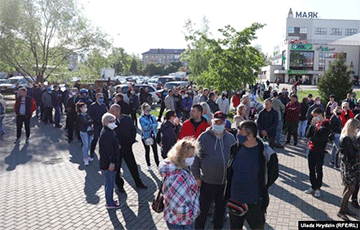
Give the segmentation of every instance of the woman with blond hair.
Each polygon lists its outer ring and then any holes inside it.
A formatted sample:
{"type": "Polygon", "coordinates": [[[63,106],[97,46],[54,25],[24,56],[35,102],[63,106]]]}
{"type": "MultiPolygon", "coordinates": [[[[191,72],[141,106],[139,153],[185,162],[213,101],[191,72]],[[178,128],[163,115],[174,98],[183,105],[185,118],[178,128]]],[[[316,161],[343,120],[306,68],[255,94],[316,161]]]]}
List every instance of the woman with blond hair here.
{"type": "Polygon", "coordinates": [[[203,110],[203,115],[202,115],[207,121],[209,125],[212,125],[213,113],[211,113],[210,107],[207,102],[201,102],[200,105],[202,106],[203,110]]]}
{"type": "Polygon", "coordinates": [[[193,139],[184,138],[175,144],[168,153],[168,158],[161,162],[159,168],[160,174],[163,179],[162,191],[164,198],[164,218],[169,229],[194,229],[195,218],[200,214],[199,193],[199,189],[195,179],[188,169],[194,162],[194,156],[198,149],[197,142],[193,139]]]}
{"type": "Polygon", "coordinates": [[[356,216],[356,214],[348,209],[348,201],[351,195],[354,193],[356,184],[359,184],[360,180],[360,162],[359,147],[357,137],[359,131],[360,123],[357,119],[349,119],[346,123],[341,133],[340,140],[340,151],[342,160],[341,165],[341,169],[342,183],[345,187],[344,189],[339,211],[337,215],[345,221],[349,221],[348,215],[352,216],[356,216]]]}
{"type": "Polygon", "coordinates": [[[237,128],[242,121],[249,120],[249,117],[247,115],[247,106],[244,104],[240,104],[237,108],[237,115],[234,116],[235,124],[236,122],[236,126],[237,128]]]}

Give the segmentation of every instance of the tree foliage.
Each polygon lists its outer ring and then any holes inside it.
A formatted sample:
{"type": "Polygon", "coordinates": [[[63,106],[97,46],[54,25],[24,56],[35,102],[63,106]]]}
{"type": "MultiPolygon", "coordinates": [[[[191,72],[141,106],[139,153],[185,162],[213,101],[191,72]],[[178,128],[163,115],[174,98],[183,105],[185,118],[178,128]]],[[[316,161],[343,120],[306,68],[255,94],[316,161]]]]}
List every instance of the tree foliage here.
{"type": "Polygon", "coordinates": [[[323,100],[327,100],[331,94],[335,95],[338,101],[345,99],[348,93],[352,92],[352,84],[351,80],[350,73],[346,64],[346,59],[344,54],[341,54],[332,64],[330,61],[329,67],[319,79],[317,86],[318,86],[319,92],[323,100]]]}
{"type": "Polygon", "coordinates": [[[242,31],[237,31],[229,25],[218,31],[222,33],[223,38],[216,39],[210,38],[205,35],[201,35],[206,42],[209,48],[206,51],[206,55],[210,57],[208,69],[202,72],[197,81],[207,87],[213,87],[221,91],[225,90],[229,91],[241,88],[246,84],[253,84],[257,78],[257,73],[264,64],[264,55],[255,47],[251,46],[251,42],[256,39],[256,31],[264,27],[264,24],[254,23],[251,26],[246,28],[242,31]]]}
{"type": "Polygon", "coordinates": [[[93,27],[91,23],[82,15],[80,6],[77,0],[0,0],[0,57],[1,61],[13,67],[23,75],[35,77],[38,82],[43,82],[58,68],[62,65],[66,65],[69,56],[76,54],[81,54],[90,50],[95,47],[100,47],[107,48],[110,44],[107,39],[107,35],[100,31],[100,29],[93,27]]]}
{"type": "Polygon", "coordinates": [[[192,80],[195,80],[203,72],[208,69],[208,65],[209,63],[210,57],[206,51],[208,48],[208,44],[204,36],[210,35],[209,30],[209,20],[205,17],[203,17],[200,29],[196,30],[195,25],[189,18],[185,23],[185,27],[184,25],[185,30],[184,34],[186,42],[188,43],[187,48],[182,54],[183,61],[186,61],[191,73],[192,80]]]}

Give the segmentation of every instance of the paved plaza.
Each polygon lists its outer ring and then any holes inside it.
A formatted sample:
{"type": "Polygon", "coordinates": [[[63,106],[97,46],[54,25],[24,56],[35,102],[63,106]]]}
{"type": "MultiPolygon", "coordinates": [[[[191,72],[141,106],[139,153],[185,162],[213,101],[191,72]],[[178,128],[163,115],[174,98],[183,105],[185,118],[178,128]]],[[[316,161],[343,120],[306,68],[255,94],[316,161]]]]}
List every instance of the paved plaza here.
{"type": "MultiPolygon", "coordinates": [[[[20,144],[12,144],[15,140],[15,116],[7,115],[4,120],[4,128],[7,133],[0,143],[0,229],[149,229],[167,229],[162,213],[158,214],[152,211],[150,205],[160,183],[159,176],[152,156],[152,166],[153,172],[147,172],[146,167],[144,149],[139,135],[133,149],[143,182],[149,187],[145,190],[136,190],[135,184],[123,162],[126,194],[119,194],[119,200],[127,204],[121,209],[108,211],[105,207],[103,181],[97,158],[87,167],[83,167],[81,145],[77,140],[68,145],[65,131],[39,122],[33,117],[31,121],[31,135],[29,144],[25,144],[25,138],[23,134],[20,144]]],[[[278,150],[279,166],[279,177],[275,184],[270,188],[270,204],[268,208],[266,229],[298,229],[298,220],[340,220],[336,215],[338,211],[343,189],[341,182],[340,172],[329,166],[329,154],[325,156],[324,176],[321,198],[316,198],[303,192],[309,187],[308,167],[304,147],[305,141],[301,140],[298,147],[288,146],[283,150],[278,150]]],[[[210,216],[207,226],[211,230],[210,216]]],[[[351,218],[351,220],[360,220],[360,214],[357,219],[351,218]]],[[[226,230],[230,226],[226,222],[226,230]]]]}

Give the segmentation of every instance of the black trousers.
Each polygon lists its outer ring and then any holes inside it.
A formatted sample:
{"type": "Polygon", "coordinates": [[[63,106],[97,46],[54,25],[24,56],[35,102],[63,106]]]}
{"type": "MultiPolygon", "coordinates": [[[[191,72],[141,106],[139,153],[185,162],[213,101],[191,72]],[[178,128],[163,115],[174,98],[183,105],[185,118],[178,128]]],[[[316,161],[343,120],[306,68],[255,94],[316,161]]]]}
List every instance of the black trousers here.
{"type": "MultiPolygon", "coordinates": [[[[151,166],[150,159],[150,146],[145,144],[145,142],[142,138],[142,142],[144,146],[145,150],[145,154],[147,165],[147,166],[151,166]]],[[[157,166],[159,165],[159,161],[157,145],[155,141],[154,140],[154,144],[151,146],[153,150],[155,162],[157,166]]]]}
{"type": "Polygon", "coordinates": [[[95,153],[94,154],[96,146],[96,145],[98,141],[102,127],[102,125],[94,125],[94,135],[93,139],[91,143],[90,152],[90,157],[94,157],[95,153]]]}
{"type": "Polygon", "coordinates": [[[44,122],[45,124],[49,122],[51,123],[53,122],[52,117],[52,112],[53,108],[51,107],[44,107],[44,122]]]}
{"type": "Polygon", "coordinates": [[[162,100],[161,105],[160,112],[159,113],[158,120],[161,120],[163,113],[165,109],[165,104],[162,100]]]}
{"type": "Polygon", "coordinates": [[[68,115],[67,118],[68,134],[68,136],[69,140],[73,140],[73,136],[75,128],[75,122],[76,116],[70,115],[68,115]]]}
{"type": "Polygon", "coordinates": [[[226,207],[226,203],[224,199],[224,191],[225,185],[219,185],[209,184],[202,181],[200,189],[200,215],[196,218],[195,225],[195,229],[204,229],[205,227],[206,221],[210,206],[214,200],[215,205],[213,221],[214,225],[214,229],[222,229],[225,215],[226,207]]]}
{"type": "Polygon", "coordinates": [[[325,152],[324,150],[320,151],[316,151],[310,150],[309,152],[308,159],[308,163],[310,175],[310,178],[311,186],[314,190],[319,189],[322,185],[323,172],[323,168],[325,152]]]}
{"type": "Polygon", "coordinates": [[[17,138],[19,138],[21,137],[21,133],[23,124],[24,122],[25,126],[26,138],[29,138],[30,136],[30,118],[26,118],[25,116],[21,115],[17,115],[16,120],[17,134],[17,138]]]}
{"type": "Polygon", "coordinates": [[[118,162],[116,171],[115,182],[118,188],[123,188],[124,182],[123,177],[122,179],[120,171],[122,163],[123,158],[129,170],[131,175],[135,182],[136,186],[142,185],[142,182],[140,178],[138,169],[136,161],[134,155],[132,151],[132,148],[127,148],[125,149],[120,149],[120,155],[118,159],[118,162]]]}
{"type": "Polygon", "coordinates": [[[355,190],[353,194],[352,195],[351,200],[353,201],[357,201],[358,197],[359,189],[359,184],[356,184],[355,186],[355,190]]]}
{"type": "Polygon", "coordinates": [[[130,114],[132,119],[135,126],[137,126],[137,121],[136,110],[135,109],[131,109],[131,114],[130,114]]]}
{"type": "Polygon", "coordinates": [[[261,202],[260,202],[256,204],[248,204],[248,208],[249,208],[247,212],[244,216],[237,216],[229,212],[230,222],[230,228],[233,229],[242,229],[244,224],[245,219],[247,221],[251,229],[264,229],[265,221],[265,214],[264,210],[262,210],[261,206],[261,202]]]}
{"type": "Polygon", "coordinates": [[[292,135],[294,138],[294,143],[297,143],[298,135],[298,123],[300,122],[286,122],[287,130],[287,142],[290,142],[291,138],[292,135]]]}

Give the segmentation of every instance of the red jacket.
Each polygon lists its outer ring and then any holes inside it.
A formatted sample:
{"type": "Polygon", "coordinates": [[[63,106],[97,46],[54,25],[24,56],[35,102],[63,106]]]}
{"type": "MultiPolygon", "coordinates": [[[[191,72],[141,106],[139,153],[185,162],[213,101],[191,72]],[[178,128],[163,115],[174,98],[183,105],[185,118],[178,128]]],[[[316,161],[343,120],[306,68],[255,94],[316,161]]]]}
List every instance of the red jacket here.
{"type": "Polygon", "coordinates": [[[182,128],[178,137],[178,140],[180,140],[184,138],[185,137],[194,137],[196,140],[200,134],[206,130],[210,125],[209,125],[204,117],[202,117],[201,123],[198,125],[196,129],[195,128],[194,123],[195,123],[193,119],[189,119],[183,123],[183,124],[182,128]]]}
{"type": "Polygon", "coordinates": [[[285,109],[286,116],[285,117],[285,121],[288,122],[298,122],[300,117],[301,109],[301,104],[297,101],[294,103],[288,102],[285,109]]]}
{"type": "MultiPolygon", "coordinates": [[[[37,108],[36,102],[33,97],[27,96],[26,95],[25,104],[25,117],[30,119],[33,113],[37,108]]],[[[16,100],[15,104],[14,105],[14,111],[16,115],[20,115],[20,111],[21,101],[22,97],[19,96],[16,100]]]]}
{"type": "Polygon", "coordinates": [[[345,115],[345,110],[343,109],[341,113],[340,117],[339,117],[342,123],[342,127],[344,127],[344,126],[349,119],[354,118],[354,115],[352,110],[348,110],[348,113],[349,114],[345,115]]]}
{"type": "Polygon", "coordinates": [[[236,94],[234,94],[232,99],[233,101],[233,107],[236,108],[237,108],[237,107],[240,103],[240,95],[236,94]]]}

